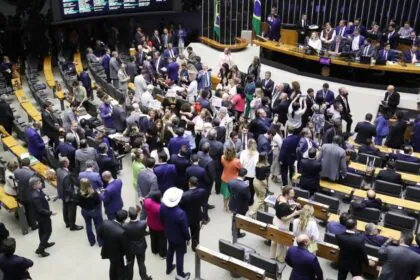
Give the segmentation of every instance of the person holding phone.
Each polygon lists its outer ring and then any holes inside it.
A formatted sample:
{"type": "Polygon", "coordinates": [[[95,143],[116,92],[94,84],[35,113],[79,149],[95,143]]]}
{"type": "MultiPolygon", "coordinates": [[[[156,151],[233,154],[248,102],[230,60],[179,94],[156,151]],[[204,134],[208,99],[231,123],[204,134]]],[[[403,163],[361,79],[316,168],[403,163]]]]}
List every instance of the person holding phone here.
{"type": "MultiPolygon", "coordinates": [[[[293,199],[295,194],[293,188],[290,186],[285,186],[282,191],[282,194],[278,196],[274,207],[276,212],[276,214],[273,220],[273,225],[277,227],[281,230],[288,231],[291,221],[301,213],[299,204],[294,203],[293,199]]],[[[283,264],[285,262],[285,258],[288,248],[288,247],[277,243],[272,241],[270,251],[270,258],[275,259],[283,264]]]]}

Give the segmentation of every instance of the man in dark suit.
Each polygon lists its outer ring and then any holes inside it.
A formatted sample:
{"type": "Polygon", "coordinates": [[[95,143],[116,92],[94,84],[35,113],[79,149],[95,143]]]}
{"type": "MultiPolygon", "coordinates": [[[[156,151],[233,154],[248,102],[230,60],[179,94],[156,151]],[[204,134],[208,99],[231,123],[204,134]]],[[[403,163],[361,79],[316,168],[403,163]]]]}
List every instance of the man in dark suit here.
{"type": "Polygon", "coordinates": [[[36,219],[39,227],[38,230],[40,242],[38,247],[35,253],[42,257],[46,257],[50,255],[44,250],[56,244],[53,242],[48,242],[52,232],[51,217],[53,215],[55,215],[55,212],[51,211],[46,196],[42,190],[43,184],[39,177],[30,177],[28,184],[32,191],[31,194],[31,201],[35,214],[36,219]]]}
{"type": "Polygon", "coordinates": [[[271,105],[272,105],[272,112],[277,115],[278,115],[278,121],[284,125],[285,125],[287,120],[288,120],[287,113],[288,115],[288,109],[290,104],[290,100],[288,98],[288,94],[285,92],[283,92],[283,85],[276,85],[276,87],[275,91],[277,91],[280,93],[276,96],[276,92],[273,93],[273,97],[271,105]],[[281,90],[279,88],[280,86],[281,90]]]}
{"type": "Polygon", "coordinates": [[[138,71],[138,73],[140,73],[140,69],[142,69],[143,63],[144,62],[146,58],[146,54],[143,50],[143,48],[140,44],[137,48],[137,52],[135,56],[135,61],[138,71]]]}
{"type": "Polygon", "coordinates": [[[176,169],[177,174],[176,181],[176,186],[181,189],[186,190],[188,189],[187,177],[186,176],[186,171],[190,164],[190,162],[188,156],[188,148],[186,145],[182,145],[178,153],[179,154],[172,154],[171,156],[170,163],[174,164],[176,169]]]}
{"type": "Polygon", "coordinates": [[[251,123],[250,126],[250,130],[253,134],[254,135],[254,139],[258,139],[258,138],[261,134],[265,134],[268,130],[273,122],[273,119],[269,118],[267,118],[267,114],[265,110],[261,108],[257,110],[256,117],[251,123]]]}
{"type": "Polygon", "coordinates": [[[265,73],[265,77],[264,78],[261,82],[263,91],[264,92],[264,96],[271,98],[272,97],[272,93],[274,88],[274,82],[271,78],[271,73],[270,71],[266,71],[265,73]]]}
{"type": "MultiPolygon", "coordinates": [[[[245,177],[246,177],[247,171],[244,167],[239,170],[239,177],[228,182],[228,188],[231,194],[229,202],[229,210],[233,213],[232,226],[232,233],[234,236],[233,227],[233,223],[235,223],[235,214],[245,215],[249,208],[249,202],[251,198],[251,194],[248,181],[244,181],[245,177]]],[[[240,229],[237,229],[237,238],[241,238],[245,236],[245,233],[240,233],[240,229]]]]}
{"type": "Polygon", "coordinates": [[[308,279],[323,279],[323,272],[316,256],[308,251],[308,247],[310,243],[309,237],[305,234],[302,234],[296,237],[297,246],[290,247],[287,252],[285,259],[285,261],[288,265],[292,267],[292,271],[290,277],[291,280],[308,279]]]}
{"type": "Polygon", "coordinates": [[[185,279],[189,279],[190,275],[190,272],[184,273],[184,254],[186,253],[187,243],[191,239],[188,227],[188,218],[185,212],[178,205],[181,200],[183,195],[183,191],[175,187],[170,188],[164,193],[160,210],[160,218],[164,226],[164,231],[168,241],[168,249],[166,261],[166,274],[168,275],[175,269],[175,265],[173,263],[173,258],[176,251],[176,261],[177,275],[185,279]]]}
{"type": "Polygon", "coordinates": [[[357,224],[357,220],[351,218],[346,221],[346,232],[343,234],[336,235],[337,243],[340,249],[338,260],[338,280],[345,280],[349,271],[353,277],[362,275],[362,264],[373,266],[375,263],[369,260],[367,255],[364,243],[364,236],[356,233],[357,224]]]}
{"type": "Polygon", "coordinates": [[[65,139],[65,141],[61,142],[60,140],[59,144],[56,147],[54,151],[54,156],[57,158],[59,154],[62,157],[67,157],[70,163],[69,168],[72,172],[74,170],[75,166],[75,154],[76,150],[72,144],[74,142],[74,138],[73,134],[69,133],[67,133],[65,139]]]}
{"type": "Polygon", "coordinates": [[[391,115],[395,113],[398,105],[399,105],[400,101],[400,94],[396,91],[394,86],[393,85],[389,85],[385,94],[384,100],[381,102],[388,107],[389,114],[391,114],[391,115]]]}
{"type": "Polygon", "coordinates": [[[7,103],[6,98],[6,94],[3,94],[0,99],[0,125],[4,125],[3,126],[8,133],[11,134],[12,132],[14,117],[13,112],[11,109],[10,105],[7,103]]]}
{"type": "Polygon", "coordinates": [[[175,129],[175,134],[178,136],[170,138],[168,145],[168,148],[170,155],[177,154],[178,154],[179,150],[180,150],[181,146],[186,145],[188,148],[188,152],[190,152],[189,149],[189,141],[187,138],[183,137],[185,130],[184,128],[180,127],[175,129]]]}
{"type": "Polygon", "coordinates": [[[160,38],[158,30],[155,30],[153,35],[151,39],[151,40],[153,47],[155,47],[156,50],[161,51],[162,49],[162,42],[160,38]]]}
{"type": "Polygon", "coordinates": [[[353,24],[350,28],[352,33],[354,33],[355,30],[358,30],[360,34],[365,36],[366,31],[366,27],[361,23],[361,19],[360,18],[356,18],[356,20],[355,18],[353,24]]]}
{"type": "Polygon", "coordinates": [[[358,149],[358,153],[361,154],[365,154],[372,155],[376,156],[383,157],[383,155],[380,151],[373,143],[371,139],[366,139],[365,143],[361,145],[358,149]]]}
{"type": "Polygon", "coordinates": [[[341,116],[342,120],[346,121],[346,132],[350,134],[351,128],[352,122],[353,122],[349,103],[348,98],[349,93],[347,89],[343,87],[339,88],[339,94],[336,99],[336,101],[340,103],[342,106],[341,116]]]}
{"type": "Polygon", "coordinates": [[[170,57],[167,59],[168,63],[166,69],[167,67],[167,75],[170,80],[175,84],[178,84],[179,76],[179,65],[175,60],[174,58],[170,57]]]}
{"type": "Polygon", "coordinates": [[[352,205],[352,207],[360,209],[370,208],[374,208],[380,210],[382,210],[382,201],[381,199],[376,197],[376,192],[373,190],[371,189],[367,191],[366,198],[359,202],[354,202],[350,205],[352,205]]]}
{"type": "Polygon", "coordinates": [[[114,179],[110,171],[106,171],[102,174],[102,178],[105,183],[106,187],[101,194],[102,199],[104,204],[105,212],[109,220],[114,220],[117,214],[117,212],[123,208],[123,201],[121,196],[122,182],[120,179],[114,179]]]}
{"type": "Polygon", "coordinates": [[[32,190],[29,186],[29,179],[37,174],[29,168],[30,164],[30,158],[25,158],[21,160],[21,168],[15,170],[14,175],[15,179],[17,182],[18,197],[20,202],[24,207],[27,221],[28,225],[34,230],[38,228],[35,216],[33,205],[31,202],[32,190]]]}
{"type": "MultiPolygon", "coordinates": [[[[210,155],[209,154],[210,148],[210,144],[207,142],[201,146],[201,151],[198,152],[197,155],[199,159],[199,166],[203,168],[204,168],[206,175],[207,182],[207,186],[206,187],[208,192],[208,196],[206,200],[206,207],[203,207],[203,211],[204,221],[205,224],[209,222],[210,220],[209,216],[208,215],[208,209],[212,209],[216,206],[208,204],[208,200],[211,193],[212,187],[216,176],[214,162],[210,155]]],[[[201,177],[195,176],[199,179],[201,177]]]]}
{"type": "Polygon", "coordinates": [[[357,123],[356,128],[355,126],[355,131],[357,134],[355,141],[356,143],[361,144],[366,143],[366,140],[376,136],[376,130],[375,126],[371,123],[373,117],[371,113],[367,113],[365,116],[365,120],[362,122],[357,123]]]}
{"type": "Polygon", "coordinates": [[[385,146],[395,149],[399,149],[404,145],[405,141],[404,137],[407,127],[407,123],[409,123],[405,120],[404,113],[401,111],[397,111],[395,115],[397,119],[397,121],[390,126],[388,135],[385,142],[385,146]]]}
{"type": "Polygon", "coordinates": [[[324,83],[321,90],[317,91],[315,99],[321,97],[323,97],[324,101],[329,105],[331,105],[334,103],[335,99],[335,97],[334,92],[333,92],[329,89],[329,85],[328,83],[324,83]]]}
{"type": "Polygon", "coordinates": [[[217,134],[216,130],[212,129],[208,132],[207,138],[202,140],[202,143],[200,140],[200,148],[206,142],[208,142],[210,147],[209,154],[213,161],[215,174],[214,178],[215,182],[215,186],[216,194],[220,194],[221,181],[221,177],[223,169],[221,162],[221,156],[222,158],[224,148],[223,147],[223,143],[220,142],[216,140],[217,134]]]}
{"type": "Polygon", "coordinates": [[[309,191],[311,196],[320,189],[320,174],[322,167],[320,162],[316,159],[316,155],[317,151],[314,147],[308,150],[308,158],[303,158],[300,163],[301,175],[299,183],[299,187],[309,191]]]}
{"type": "Polygon", "coordinates": [[[159,51],[157,51],[154,53],[154,57],[152,63],[153,69],[153,73],[156,74],[161,74],[161,70],[165,65],[165,60],[163,56],[162,57],[159,51]]]}
{"type": "Polygon", "coordinates": [[[25,130],[25,134],[28,145],[28,152],[40,161],[44,161],[45,159],[46,153],[45,148],[45,144],[42,138],[38,132],[38,131],[41,127],[41,123],[37,122],[35,122],[25,130]]]}
{"type": "Polygon", "coordinates": [[[103,245],[101,251],[101,255],[102,259],[110,259],[109,280],[120,280],[125,279],[127,272],[124,263],[124,256],[127,260],[130,253],[130,246],[128,240],[126,231],[123,225],[128,216],[127,211],[123,210],[119,210],[115,217],[115,220],[105,220],[102,225],[98,228],[97,234],[103,241],[103,245]]]}
{"type": "Polygon", "coordinates": [[[58,198],[62,199],[63,203],[63,217],[66,227],[66,228],[70,228],[70,231],[75,231],[82,230],[84,226],[79,226],[75,224],[76,218],[77,203],[76,198],[76,184],[74,176],[70,172],[68,168],[69,166],[69,161],[66,157],[62,157],[59,163],[59,167],[56,171],[57,179],[57,188],[58,198]]]}
{"type": "Polygon", "coordinates": [[[42,112],[42,127],[41,132],[49,138],[49,147],[53,147],[58,144],[59,140],[59,120],[54,116],[53,111],[53,105],[50,101],[46,101],[44,104],[44,109],[42,112]]]}
{"type": "Polygon", "coordinates": [[[288,174],[291,180],[295,171],[294,164],[297,158],[297,154],[296,152],[299,141],[299,137],[293,133],[295,132],[289,129],[288,136],[284,139],[281,147],[279,156],[281,171],[282,185],[284,186],[288,184],[288,174]]]}
{"type": "Polygon", "coordinates": [[[379,258],[384,261],[381,272],[377,280],[400,279],[415,279],[420,273],[420,255],[410,250],[413,240],[413,234],[411,230],[400,232],[402,233],[399,242],[399,246],[389,246],[391,242],[396,242],[391,238],[383,244],[379,250],[379,258]]]}
{"type": "Polygon", "coordinates": [[[194,252],[196,247],[199,243],[200,229],[200,221],[203,219],[202,206],[207,198],[208,192],[204,189],[199,187],[199,182],[198,178],[194,177],[190,177],[188,181],[189,185],[189,189],[183,193],[182,198],[180,203],[180,207],[184,210],[187,216],[190,230],[191,238],[191,247],[194,252]]]}
{"type": "Polygon", "coordinates": [[[238,135],[238,139],[240,139],[242,144],[242,150],[246,150],[248,146],[248,143],[251,138],[252,140],[254,136],[253,135],[251,132],[249,132],[248,128],[245,124],[240,131],[240,133],[238,135]]]}
{"type": "Polygon", "coordinates": [[[117,160],[110,157],[109,158],[108,151],[108,147],[106,143],[100,143],[98,147],[98,151],[97,162],[99,169],[99,173],[101,174],[106,171],[110,171],[114,179],[118,178],[117,177],[118,172],[119,164],[117,160]]]}
{"type": "Polygon", "coordinates": [[[111,82],[110,75],[110,65],[111,55],[110,57],[111,52],[110,49],[107,49],[105,54],[102,58],[102,60],[101,62],[103,67],[104,67],[108,82],[111,82]]]}
{"type": "Polygon", "coordinates": [[[173,45],[171,44],[174,42],[174,38],[173,37],[168,31],[169,30],[165,28],[164,30],[163,28],[163,35],[162,33],[161,38],[162,46],[164,49],[169,48],[169,44],[173,45]]]}
{"type": "Polygon", "coordinates": [[[398,184],[403,184],[401,174],[395,171],[395,163],[391,161],[388,161],[386,164],[386,169],[380,171],[377,176],[376,179],[377,180],[382,180],[388,182],[398,184]]]}
{"type": "Polygon", "coordinates": [[[174,47],[173,47],[172,43],[169,43],[167,47],[163,52],[163,56],[167,61],[170,57],[171,58],[174,60],[172,61],[176,61],[176,59],[178,55],[178,50],[174,47]]]}
{"type": "Polygon", "coordinates": [[[298,39],[298,43],[303,45],[305,42],[306,37],[308,36],[308,29],[310,24],[309,23],[307,19],[307,14],[302,14],[302,18],[301,19],[298,23],[297,25],[298,39]]]}
{"type": "Polygon", "coordinates": [[[391,24],[388,27],[388,31],[383,38],[384,40],[384,44],[387,45],[387,44],[390,45],[391,49],[397,49],[399,41],[399,35],[397,31],[396,33],[396,26],[391,24]]]}
{"type": "Polygon", "coordinates": [[[410,50],[405,51],[404,54],[404,61],[407,63],[415,63],[420,62],[420,51],[418,51],[418,49],[417,45],[413,45],[410,50]]]}
{"type": "Polygon", "coordinates": [[[29,274],[28,269],[33,266],[33,261],[29,259],[15,255],[16,246],[16,242],[14,238],[8,238],[3,241],[0,245],[3,254],[0,255],[0,269],[3,273],[5,280],[10,279],[31,279],[29,274]]]}
{"type": "Polygon", "coordinates": [[[222,126],[220,126],[220,120],[217,118],[216,118],[212,120],[212,125],[213,127],[216,131],[217,135],[216,140],[222,143],[224,143],[226,140],[226,127],[222,126]]]}
{"type": "Polygon", "coordinates": [[[146,220],[137,220],[138,215],[136,208],[130,206],[128,213],[130,221],[123,226],[125,230],[126,237],[128,240],[129,249],[129,253],[127,256],[127,280],[133,280],[133,274],[134,260],[137,259],[137,262],[141,279],[142,280],[152,280],[152,277],[147,275],[147,270],[145,264],[145,254],[147,246],[145,237],[147,225],[146,220]]]}
{"type": "Polygon", "coordinates": [[[268,161],[271,163],[272,163],[273,157],[273,150],[271,144],[273,138],[276,133],[274,129],[269,129],[266,133],[259,136],[257,140],[257,149],[259,153],[266,153],[268,157],[268,161]]]}
{"type": "Polygon", "coordinates": [[[140,45],[142,45],[144,38],[145,37],[141,27],[137,27],[136,30],[135,35],[134,33],[134,38],[133,40],[136,47],[140,45]]]}
{"type": "Polygon", "coordinates": [[[390,44],[385,44],[384,48],[378,52],[376,60],[386,61],[394,61],[395,59],[395,54],[393,50],[391,48],[390,44]]]}
{"type": "Polygon", "coordinates": [[[154,170],[155,175],[156,173],[158,183],[158,187],[162,194],[168,189],[177,185],[177,172],[176,167],[175,165],[171,163],[167,163],[168,159],[167,154],[163,151],[158,153],[159,162],[155,165],[154,170]]]}
{"type": "MultiPolygon", "coordinates": [[[[5,223],[0,222],[0,244],[6,239],[9,237],[9,232],[4,224],[5,223]]],[[[0,252],[1,254],[1,250],[0,248],[0,252]]],[[[0,247],[1,249],[1,245],[0,247]]]]}
{"type": "Polygon", "coordinates": [[[379,235],[379,231],[376,225],[372,223],[367,223],[365,226],[365,230],[364,235],[363,233],[365,239],[365,243],[368,244],[379,247],[383,245],[386,242],[387,238],[383,236],[379,235]]]}
{"type": "Polygon", "coordinates": [[[394,159],[397,160],[415,163],[419,163],[420,161],[420,159],[414,156],[412,156],[413,151],[413,147],[409,145],[405,145],[403,149],[404,153],[398,153],[400,152],[390,154],[389,157],[394,159]]]}

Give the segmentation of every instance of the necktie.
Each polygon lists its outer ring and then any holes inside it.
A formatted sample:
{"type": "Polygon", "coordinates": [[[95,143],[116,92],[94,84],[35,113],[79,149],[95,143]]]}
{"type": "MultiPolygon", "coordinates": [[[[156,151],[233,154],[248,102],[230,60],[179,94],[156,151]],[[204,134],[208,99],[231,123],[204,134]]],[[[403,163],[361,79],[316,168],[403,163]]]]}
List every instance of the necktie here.
{"type": "Polygon", "coordinates": [[[365,47],[364,57],[365,56],[367,56],[369,51],[369,47],[371,47],[369,45],[365,47]]]}
{"type": "Polygon", "coordinates": [[[416,53],[412,53],[412,63],[416,63],[417,61],[416,57],[416,53]]]}
{"type": "Polygon", "coordinates": [[[243,150],[246,150],[247,148],[247,134],[243,134],[242,138],[243,150]]]}
{"type": "Polygon", "coordinates": [[[387,57],[388,53],[389,52],[385,51],[384,56],[384,60],[387,60],[387,57]]]}
{"type": "Polygon", "coordinates": [[[209,72],[206,72],[206,76],[205,74],[206,78],[205,82],[205,86],[207,89],[210,85],[209,84],[210,77],[209,76],[209,72]]]}
{"type": "Polygon", "coordinates": [[[341,36],[343,36],[343,28],[341,28],[339,34],[341,36]]]}
{"type": "Polygon", "coordinates": [[[171,58],[174,58],[174,54],[172,49],[171,48],[170,53],[171,58]]]}

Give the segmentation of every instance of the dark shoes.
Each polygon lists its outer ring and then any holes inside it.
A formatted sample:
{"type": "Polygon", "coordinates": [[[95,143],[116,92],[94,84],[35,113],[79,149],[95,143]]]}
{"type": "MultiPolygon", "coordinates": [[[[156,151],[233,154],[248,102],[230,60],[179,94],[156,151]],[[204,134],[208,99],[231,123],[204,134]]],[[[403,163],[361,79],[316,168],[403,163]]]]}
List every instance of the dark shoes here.
{"type": "Polygon", "coordinates": [[[208,209],[210,210],[215,208],[215,206],[210,204],[208,204],[208,209]]]}
{"type": "Polygon", "coordinates": [[[144,279],[141,280],[153,280],[152,276],[148,276],[144,279]]]}
{"type": "Polygon", "coordinates": [[[76,225],[72,227],[71,226],[70,231],[78,231],[83,229],[85,227],[76,225]]]}
{"type": "Polygon", "coordinates": [[[48,248],[49,248],[55,245],[55,242],[50,242],[48,243],[47,243],[45,247],[48,248]]]}
{"type": "Polygon", "coordinates": [[[187,280],[190,279],[190,275],[191,275],[188,271],[186,274],[185,272],[183,279],[187,280]]]}
{"type": "Polygon", "coordinates": [[[176,266],[173,264],[172,264],[171,268],[169,268],[171,269],[166,271],[166,275],[167,275],[171,274],[173,270],[174,270],[176,266]]]}
{"type": "Polygon", "coordinates": [[[206,218],[208,219],[203,219],[202,222],[203,225],[207,225],[210,221],[210,218],[206,218]]]}
{"type": "Polygon", "coordinates": [[[246,234],[244,233],[239,233],[238,236],[238,238],[242,238],[246,236],[246,234]]]}
{"type": "Polygon", "coordinates": [[[45,257],[49,257],[47,256],[51,255],[43,250],[37,249],[35,252],[38,256],[43,258],[45,257]]]}
{"type": "Polygon", "coordinates": [[[38,229],[40,227],[38,225],[34,225],[36,226],[30,228],[34,231],[38,229]]]}

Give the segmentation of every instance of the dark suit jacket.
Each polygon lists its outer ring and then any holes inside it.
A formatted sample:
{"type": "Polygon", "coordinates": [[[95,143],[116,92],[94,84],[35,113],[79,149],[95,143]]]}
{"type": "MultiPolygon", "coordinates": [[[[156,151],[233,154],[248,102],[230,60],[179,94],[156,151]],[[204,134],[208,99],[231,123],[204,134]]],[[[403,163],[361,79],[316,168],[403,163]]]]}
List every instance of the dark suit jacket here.
{"type": "Polygon", "coordinates": [[[187,138],[181,136],[175,136],[177,137],[172,137],[169,141],[168,145],[168,149],[171,155],[176,154],[178,154],[180,149],[182,145],[186,145],[190,150],[189,141],[187,138]]]}
{"type": "Polygon", "coordinates": [[[388,102],[388,106],[394,109],[399,105],[400,101],[400,94],[398,92],[394,92],[389,98],[388,97],[388,95],[391,93],[387,92],[385,94],[384,102],[386,99],[388,102]]]}
{"type": "Polygon", "coordinates": [[[9,256],[4,255],[0,255],[0,270],[3,272],[4,276],[3,280],[16,280],[27,279],[29,275],[28,269],[33,266],[33,261],[29,259],[15,255],[9,256]]]}
{"type": "Polygon", "coordinates": [[[319,190],[320,178],[320,173],[322,168],[321,164],[318,160],[314,159],[302,159],[300,163],[301,173],[301,175],[299,185],[302,189],[308,190],[311,192],[315,192],[319,190]]]}
{"type": "Polygon", "coordinates": [[[27,140],[29,153],[38,159],[44,158],[45,154],[45,144],[38,132],[34,129],[34,128],[30,127],[26,129],[25,134],[27,140]]]}
{"type": "Polygon", "coordinates": [[[48,111],[43,110],[42,113],[42,127],[41,129],[42,133],[46,135],[50,138],[58,138],[59,136],[59,131],[55,124],[59,124],[59,122],[52,113],[46,112],[48,111]]]}
{"type": "Polygon", "coordinates": [[[308,280],[323,279],[323,273],[317,258],[314,254],[310,253],[307,249],[298,247],[294,246],[288,249],[285,260],[288,265],[292,267],[292,271],[289,280],[308,280]]]}
{"type": "Polygon", "coordinates": [[[160,190],[162,194],[168,189],[172,187],[176,186],[177,174],[176,167],[174,164],[170,164],[164,163],[166,164],[158,164],[154,167],[154,171],[157,177],[159,190],[160,190]]]}
{"type": "Polygon", "coordinates": [[[137,255],[141,255],[145,254],[145,251],[147,247],[147,242],[146,244],[145,236],[147,225],[147,224],[146,220],[142,220],[138,221],[131,221],[125,224],[124,227],[128,241],[130,252],[132,254],[137,255]]]}
{"type": "MultiPolygon", "coordinates": [[[[413,53],[412,54],[411,50],[407,50],[406,52],[405,50],[404,57],[404,61],[407,63],[412,63],[413,53]]],[[[420,60],[420,51],[416,51],[414,54],[416,58],[417,62],[418,61],[420,60]]]]}
{"type": "Polygon", "coordinates": [[[200,151],[196,154],[199,156],[199,165],[205,169],[208,181],[208,186],[211,188],[215,179],[215,168],[213,159],[208,154],[204,154],[204,153],[200,151]]]}
{"type": "Polygon", "coordinates": [[[235,179],[228,182],[228,188],[231,194],[231,196],[229,202],[229,209],[234,213],[245,215],[248,210],[249,206],[249,200],[251,199],[251,195],[249,186],[247,185],[245,181],[239,179],[235,179]]]}
{"type": "Polygon", "coordinates": [[[345,116],[350,115],[351,110],[350,107],[350,102],[349,104],[347,96],[345,99],[347,99],[347,106],[348,106],[346,109],[345,103],[341,96],[339,95],[338,95],[335,100],[339,102],[342,105],[343,109],[341,113],[342,116],[345,116]]]}
{"type": "Polygon", "coordinates": [[[279,160],[285,164],[292,164],[296,161],[297,157],[297,153],[296,152],[299,141],[300,138],[296,135],[288,135],[283,141],[282,145],[280,149],[279,160]]]}
{"type": "Polygon", "coordinates": [[[168,207],[162,203],[160,209],[160,218],[164,226],[164,231],[166,237],[170,243],[178,245],[186,245],[186,241],[191,240],[190,234],[188,228],[188,219],[186,213],[178,206],[171,208],[168,207]]]}
{"type": "Polygon", "coordinates": [[[367,142],[365,141],[368,139],[372,139],[372,137],[376,136],[376,129],[374,125],[366,121],[365,121],[357,123],[355,128],[355,132],[357,132],[357,136],[356,137],[355,142],[359,144],[363,144],[367,142]]]}
{"type": "Polygon", "coordinates": [[[177,175],[176,179],[177,187],[181,188],[185,188],[184,189],[188,187],[187,180],[186,171],[189,166],[190,166],[190,162],[188,158],[186,157],[179,156],[178,154],[173,154],[171,157],[170,162],[175,165],[176,169],[177,175]]]}
{"type": "Polygon", "coordinates": [[[155,36],[154,35],[151,39],[152,44],[156,49],[157,50],[161,50],[162,46],[162,42],[160,38],[159,39],[155,36]]]}
{"type": "Polygon", "coordinates": [[[123,203],[121,195],[122,183],[121,179],[116,179],[107,185],[104,192],[101,196],[104,204],[105,212],[107,214],[114,214],[116,213],[123,208],[123,203]]]}
{"type": "Polygon", "coordinates": [[[43,191],[39,191],[33,189],[31,195],[32,203],[35,215],[36,220],[40,223],[50,221],[50,217],[52,213],[50,210],[49,204],[43,191]]]}
{"type": "Polygon", "coordinates": [[[258,117],[253,120],[250,125],[250,131],[254,134],[254,138],[257,140],[259,136],[260,135],[266,133],[270,127],[272,123],[272,119],[266,118],[263,119],[263,118],[258,117]]]}
{"type": "Polygon", "coordinates": [[[105,171],[110,171],[114,179],[118,178],[117,177],[118,170],[119,164],[117,161],[111,158],[107,155],[99,154],[97,157],[97,162],[99,169],[99,173],[101,174],[105,171]]]}
{"type": "Polygon", "coordinates": [[[336,236],[337,243],[340,249],[340,252],[338,260],[338,268],[348,271],[362,271],[362,264],[368,265],[368,260],[366,250],[364,244],[364,236],[362,235],[345,232],[344,234],[340,234],[336,236]]]}
{"type": "Polygon", "coordinates": [[[390,127],[390,131],[386,139],[385,144],[387,146],[391,148],[398,149],[404,144],[404,136],[407,126],[406,121],[402,120],[398,120],[396,123],[391,126],[390,127]]]}
{"type": "Polygon", "coordinates": [[[323,90],[318,90],[320,91],[317,91],[315,99],[319,97],[323,97],[325,102],[329,104],[330,105],[334,103],[335,99],[334,91],[333,93],[330,89],[325,93],[325,97],[324,98],[324,94],[323,90]]]}
{"type": "Polygon", "coordinates": [[[72,144],[65,142],[60,142],[56,147],[54,152],[54,156],[57,157],[60,153],[61,157],[67,157],[69,160],[70,164],[69,169],[72,170],[75,166],[75,154],[76,150],[72,144]]]}
{"type": "Polygon", "coordinates": [[[414,252],[407,247],[399,246],[391,246],[383,245],[379,251],[379,256],[380,260],[384,260],[381,272],[377,280],[398,280],[402,279],[413,280],[420,274],[420,255],[414,252]]]}
{"type": "Polygon", "coordinates": [[[31,200],[32,194],[32,190],[29,186],[29,179],[34,176],[35,176],[35,172],[30,169],[29,168],[29,167],[18,168],[14,173],[15,179],[17,182],[17,186],[18,196],[20,200],[24,202],[28,202],[31,200]]]}
{"type": "Polygon", "coordinates": [[[392,183],[398,184],[402,184],[403,183],[402,181],[401,174],[400,174],[393,170],[385,169],[379,172],[376,178],[376,180],[381,180],[386,181],[392,183]]]}
{"type": "Polygon", "coordinates": [[[216,129],[217,135],[216,140],[222,143],[224,143],[226,140],[226,128],[221,126],[214,127],[215,131],[216,129]]]}
{"type": "Polygon", "coordinates": [[[97,233],[99,237],[103,238],[103,245],[101,251],[101,255],[103,259],[121,260],[123,256],[127,255],[130,251],[127,235],[125,231],[124,227],[115,221],[105,220],[99,228],[97,233]]]}
{"type": "Polygon", "coordinates": [[[258,152],[260,153],[264,152],[268,154],[266,155],[272,155],[272,150],[271,145],[269,139],[266,138],[265,135],[261,135],[258,137],[257,144],[258,152]]]}
{"type": "Polygon", "coordinates": [[[329,127],[325,132],[323,138],[323,143],[332,143],[333,138],[336,134],[337,136],[337,131],[335,127],[331,126],[333,127],[329,127]]]}
{"type": "Polygon", "coordinates": [[[419,163],[420,159],[414,156],[413,156],[406,154],[401,153],[397,153],[395,154],[390,154],[389,157],[394,158],[392,159],[403,161],[415,163],[419,163]]]}
{"type": "Polygon", "coordinates": [[[274,89],[274,81],[270,79],[266,81],[264,78],[261,82],[263,88],[264,96],[266,96],[270,98],[272,97],[272,93],[274,89]]]}
{"type": "Polygon", "coordinates": [[[377,148],[374,146],[368,146],[364,144],[363,144],[359,147],[358,151],[360,155],[361,153],[371,155],[378,156],[382,157],[382,155],[378,148],[377,148]]]}
{"type": "Polygon", "coordinates": [[[383,36],[384,43],[385,43],[389,41],[390,47],[391,45],[391,49],[397,49],[399,40],[399,35],[397,31],[395,31],[389,38],[389,32],[383,36]]]}
{"type": "Polygon", "coordinates": [[[198,225],[202,218],[202,203],[206,200],[208,192],[204,189],[200,188],[196,188],[194,189],[190,189],[184,192],[180,203],[180,207],[184,210],[187,216],[189,225],[198,225]]]}
{"type": "Polygon", "coordinates": [[[199,165],[193,164],[186,169],[185,173],[187,180],[191,177],[196,177],[199,181],[199,187],[209,192],[210,191],[212,186],[210,185],[208,176],[205,168],[199,165]]]}
{"type": "Polygon", "coordinates": [[[13,126],[14,116],[9,104],[8,103],[4,101],[0,101],[0,124],[5,126],[6,127],[11,127],[13,126]]]}
{"type": "MultiPolygon", "coordinates": [[[[395,54],[393,50],[389,50],[388,53],[387,58],[386,60],[389,61],[394,61],[395,59],[395,54]]],[[[385,56],[385,52],[383,49],[379,51],[377,55],[377,60],[385,60],[385,56]]]]}
{"type": "Polygon", "coordinates": [[[287,120],[288,108],[290,104],[290,102],[289,100],[283,101],[281,101],[278,99],[274,102],[272,110],[273,114],[278,114],[278,119],[283,125],[285,124],[287,120]]]}

